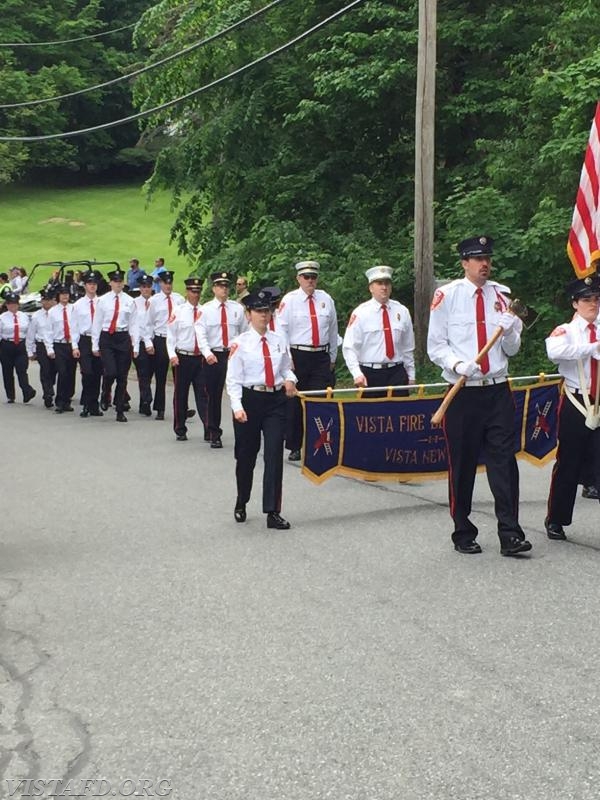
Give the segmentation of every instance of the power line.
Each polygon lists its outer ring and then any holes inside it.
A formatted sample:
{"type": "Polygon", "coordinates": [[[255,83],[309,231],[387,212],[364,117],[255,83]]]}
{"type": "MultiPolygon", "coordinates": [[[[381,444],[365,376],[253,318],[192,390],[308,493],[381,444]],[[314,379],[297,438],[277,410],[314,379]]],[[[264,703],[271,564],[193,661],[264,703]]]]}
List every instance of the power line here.
{"type": "Polygon", "coordinates": [[[247,22],[256,18],[285,0],[272,0],[274,1],[222,30],[179,51],[142,68],[102,83],[58,96],[10,104],[0,104],[0,109],[5,109],[29,107],[69,98],[107,87],[132,78],[178,58],[224,36],[247,22]]]}
{"type": "Polygon", "coordinates": [[[37,142],[65,138],[69,138],[111,128],[150,116],[185,101],[229,80],[259,64],[267,61],[280,53],[284,52],[349,11],[364,0],[354,0],[349,4],[279,47],[239,68],[207,84],[184,95],[155,107],[121,119],[84,129],[38,136],[0,136],[0,141],[13,142],[37,142]]]}
{"type": "Polygon", "coordinates": [[[0,43],[0,47],[8,47],[12,48],[19,47],[33,47],[50,46],[74,43],[110,35],[126,30],[130,29],[136,26],[137,22],[108,31],[91,34],[76,38],[61,40],[41,42],[24,42],[0,43]]]}
{"type": "MultiPolygon", "coordinates": [[[[5,47],[33,47],[50,46],[73,43],[106,36],[125,30],[133,28],[138,24],[139,20],[128,25],[107,31],[94,34],[89,34],[81,37],[63,40],[39,42],[14,42],[12,43],[0,42],[0,48],[5,47]]],[[[171,12],[192,7],[195,3],[191,2],[182,6],[177,6],[172,9],[167,9],[167,12],[171,12]]]]}

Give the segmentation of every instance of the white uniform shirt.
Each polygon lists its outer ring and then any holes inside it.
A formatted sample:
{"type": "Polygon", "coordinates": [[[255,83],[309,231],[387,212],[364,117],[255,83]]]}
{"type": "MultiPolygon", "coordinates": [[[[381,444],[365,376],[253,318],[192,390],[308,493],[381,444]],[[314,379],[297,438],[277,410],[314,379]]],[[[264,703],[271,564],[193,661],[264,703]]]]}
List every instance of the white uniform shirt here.
{"type": "Polygon", "coordinates": [[[153,297],[145,298],[140,294],[133,299],[136,306],[140,340],[143,340],[145,344],[149,342],[151,344],[152,337],[148,329],[149,321],[149,316],[150,302],[153,297]]]}
{"type": "Polygon", "coordinates": [[[119,311],[116,324],[116,331],[128,331],[129,333],[134,353],[137,354],[139,347],[139,326],[137,314],[137,308],[133,298],[123,292],[117,293],[110,291],[99,298],[96,307],[92,332],[92,348],[94,352],[99,351],[99,339],[102,331],[108,332],[114,315],[116,297],[119,297],[119,311]]]}
{"type": "Polygon", "coordinates": [[[72,317],[73,321],[72,336],[73,347],[78,350],[79,344],[79,339],[81,335],[91,336],[92,326],[92,316],[91,309],[93,304],[94,312],[94,318],[99,297],[92,298],[85,296],[82,297],[73,304],[73,312],[72,317]]]}
{"type": "Polygon", "coordinates": [[[167,325],[169,318],[169,306],[171,309],[171,314],[175,311],[176,307],[184,303],[185,299],[182,295],[174,291],[168,296],[162,291],[150,298],[150,304],[146,319],[144,340],[147,347],[152,347],[152,336],[161,336],[166,337],[167,333],[167,325]]]}
{"type": "Polygon", "coordinates": [[[15,323],[15,317],[17,318],[19,334],[19,341],[25,341],[27,337],[27,333],[30,321],[28,315],[21,311],[17,310],[16,314],[6,311],[0,314],[0,338],[12,341],[14,341],[15,323]]]}
{"type": "Polygon", "coordinates": [[[343,341],[343,354],[348,368],[354,379],[363,373],[360,364],[403,363],[410,380],[414,380],[415,376],[414,350],[415,344],[411,315],[407,308],[396,300],[390,300],[386,303],[394,347],[394,354],[392,358],[387,357],[384,337],[382,304],[372,298],[356,308],[351,315],[343,341]]]}
{"type": "MultiPolygon", "coordinates": [[[[296,290],[290,292],[283,297],[277,315],[277,323],[290,345],[313,346],[311,317],[309,305],[309,296],[301,287],[296,290]]],[[[337,357],[338,339],[338,332],[337,315],[334,302],[330,295],[323,290],[315,289],[313,298],[319,331],[319,346],[329,345],[330,362],[334,363],[337,357]]]]}
{"type": "Polygon", "coordinates": [[[167,326],[167,351],[170,359],[177,355],[176,351],[179,350],[187,351],[187,353],[194,353],[198,344],[198,355],[200,355],[200,349],[196,333],[197,328],[196,324],[200,317],[202,312],[200,304],[195,307],[187,301],[180,305],[176,308],[167,326]],[[194,311],[196,310],[196,319],[194,319],[194,311]]]}
{"type": "MultiPolygon", "coordinates": [[[[229,396],[233,413],[242,409],[242,388],[257,385],[264,386],[266,381],[262,337],[251,325],[248,330],[240,335],[232,344],[228,364],[226,380],[226,389],[229,396]]],[[[275,386],[279,387],[283,385],[284,381],[297,381],[296,377],[292,370],[292,359],[284,338],[277,334],[267,329],[265,336],[269,350],[273,371],[275,386]]]]}
{"type": "MultiPolygon", "coordinates": [[[[197,324],[197,334],[202,354],[206,357],[210,356],[212,350],[220,350],[224,349],[221,320],[221,301],[214,298],[201,307],[202,314],[197,324]]],[[[236,301],[229,299],[224,302],[227,320],[228,342],[228,348],[235,338],[248,329],[248,324],[246,319],[244,307],[236,301]]]]}
{"type": "MultiPolygon", "coordinates": [[[[460,361],[465,362],[473,361],[480,350],[478,343],[476,319],[476,285],[466,277],[454,281],[436,291],[432,300],[427,345],[429,359],[442,368],[442,378],[454,384],[460,377],[452,368],[460,361]]],[[[501,336],[488,353],[490,368],[485,377],[489,379],[506,377],[508,370],[508,357],[516,354],[520,348],[522,323],[518,318],[508,334],[501,336]]],[[[493,281],[488,281],[482,286],[484,303],[487,341],[497,329],[500,316],[508,308],[508,300],[504,295],[509,292],[508,288],[493,281]]]]}
{"type": "Polygon", "coordinates": [[[41,308],[31,316],[26,336],[26,346],[27,352],[30,357],[36,354],[36,343],[45,341],[46,332],[49,328],[50,324],[49,319],[49,313],[50,309],[46,310],[41,308]]]}
{"type": "MultiPolygon", "coordinates": [[[[557,364],[559,373],[563,376],[568,387],[573,391],[591,394],[590,384],[591,358],[600,359],[600,354],[598,350],[598,343],[589,342],[590,331],[588,327],[589,323],[577,313],[571,322],[557,327],[545,341],[548,358],[557,364]],[[586,386],[581,388],[577,360],[582,360],[586,386]]],[[[600,341],[600,328],[595,323],[596,336],[600,341]]]]}
{"type": "Polygon", "coordinates": [[[69,303],[65,306],[59,303],[50,309],[48,317],[48,325],[44,333],[44,340],[48,354],[54,354],[54,342],[72,344],[74,326],[73,321],[73,305],[69,303]],[[65,308],[67,316],[69,332],[70,335],[67,342],[65,335],[64,314],[65,308]]]}

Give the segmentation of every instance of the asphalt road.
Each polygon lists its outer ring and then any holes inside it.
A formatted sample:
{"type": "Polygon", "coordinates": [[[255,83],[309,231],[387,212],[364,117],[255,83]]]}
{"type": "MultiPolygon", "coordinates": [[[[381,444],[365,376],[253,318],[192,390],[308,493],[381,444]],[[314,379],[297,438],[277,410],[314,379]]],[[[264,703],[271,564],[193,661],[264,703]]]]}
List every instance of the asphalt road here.
{"type": "Polygon", "coordinates": [[[186,443],[175,442],[169,417],[162,423],[130,413],[128,425],[116,424],[112,413],[98,420],[45,411],[38,396],[29,406],[1,404],[2,523],[0,543],[0,797],[33,796],[34,784],[16,784],[21,779],[106,780],[89,790],[144,797],[159,790],[178,800],[499,800],[597,799],[600,795],[598,702],[600,533],[597,502],[579,499],[569,543],[547,541],[542,526],[550,470],[522,465],[522,522],[534,548],[530,558],[501,558],[486,477],[478,476],[473,519],[481,529],[482,556],[460,556],[451,549],[445,482],[378,484],[335,478],[317,488],[302,477],[297,465],[285,463],[283,513],[294,526],[287,532],[267,531],[260,507],[260,472],[246,525],[235,524],[232,433],[227,411],[223,451],[209,450],[194,419],[186,443]]]}

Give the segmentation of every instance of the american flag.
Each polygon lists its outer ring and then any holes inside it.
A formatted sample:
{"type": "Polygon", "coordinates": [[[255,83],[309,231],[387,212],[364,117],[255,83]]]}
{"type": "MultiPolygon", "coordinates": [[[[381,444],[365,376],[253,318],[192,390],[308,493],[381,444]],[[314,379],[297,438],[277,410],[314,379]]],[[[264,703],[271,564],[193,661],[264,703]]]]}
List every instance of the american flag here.
{"type": "Polygon", "coordinates": [[[600,259],[600,102],[598,102],[590,134],[580,179],[567,247],[567,252],[577,276],[584,277],[595,270],[596,266],[593,262],[600,259]]]}

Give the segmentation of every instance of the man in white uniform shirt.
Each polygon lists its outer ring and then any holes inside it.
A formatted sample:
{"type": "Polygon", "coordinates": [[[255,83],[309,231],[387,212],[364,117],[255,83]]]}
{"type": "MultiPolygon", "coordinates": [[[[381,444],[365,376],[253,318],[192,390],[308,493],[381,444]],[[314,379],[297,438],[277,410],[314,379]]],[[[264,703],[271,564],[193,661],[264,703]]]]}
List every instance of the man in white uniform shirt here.
{"type": "Polygon", "coordinates": [[[579,479],[586,465],[595,485],[600,485],[600,420],[593,415],[600,370],[600,329],[597,324],[600,310],[600,279],[595,275],[571,281],[566,288],[575,314],[571,321],[557,327],[546,340],[546,348],[549,359],[555,363],[564,379],[564,393],[558,411],[558,449],[552,473],[545,526],[548,539],[563,540],[567,538],[563,527],[571,524],[579,479]]]}
{"type": "Polygon", "coordinates": [[[111,291],[99,298],[96,308],[92,330],[92,349],[94,356],[101,358],[105,377],[106,391],[111,391],[113,381],[116,381],[114,400],[116,411],[116,421],[121,422],[128,422],[124,413],[126,401],[127,381],[133,349],[133,358],[137,357],[139,348],[139,332],[137,310],[134,300],[123,291],[125,273],[118,269],[108,273],[111,291]]]}
{"type": "Polygon", "coordinates": [[[443,425],[447,446],[450,512],[454,522],[453,542],[455,550],[462,554],[479,554],[482,547],[475,541],[479,530],[470,519],[473,491],[479,455],[484,452],[488,482],[494,498],[501,555],[514,556],[532,550],[518,521],[519,490],[519,474],[515,456],[514,403],[508,379],[508,359],[520,349],[522,324],[518,317],[509,311],[508,288],[491,280],[493,240],[486,236],[477,236],[465,240],[458,245],[464,276],[437,290],[432,300],[428,337],[428,354],[430,359],[443,369],[442,378],[454,385],[462,375],[467,380],[446,411],[443,425]],[[499,327],[503,333],[479,364],[474,360],[499,327]]]}
{"type": "MultiPolygon", "coordinates": [[[[369,387],[405,386],[415,382],[414,339],[412,321],[409,310],[397,301],[391,299],[393,270],[388,266],[376,266],[366,271],[371,299],[363,303],[352,312],[343,341],[343,354],[348,368],[352,375],[356,387],[369,387]]],[[[395,390],[394,396],[408,396],[408,390],[395,390]]],[[[366,398],[385,396],[386,392],[369,393],[366,398]]]]}
{"type": "Polygon", "coordinates": [[[18,382],[23,394],[23,402],[27,403],[36,395],[36,391],[30,386],[27,373],[28,361],[26,343],[26,337],[29,324],[29,317],[23,312],[19,310],[19,298],[17,294],[11,292],[4,295],[7,310],[0,314],[0,362],[2,367],[3,381],[8,403],[13,404],[15,400],[15,390],[14,375],[16,371],[18,382]]]}
{"type": "Polygon", "coordinates": [[[201,351],[205,360],[204,377],[208,398],[207,421],[207,436],[211,443],[211,449],[222,449],[221,407],[231,341],[248,328],[243,306],[236,301],[229,299],[229,292],[232,281],[232,274],[225,272],[216,272],[211,275],[213,298],[202,306],[200,319],[197,324],[197,335],[201,351]]]}
{"type": "MultiPolygon", "coordinates": [[[[278,331],[285,336],[288,341],[293,361],[293,368],[297,378],[297,391],[325,389],[333,384],[332,373],[337,358],[338,338],[337,314],[333,299],[324,291],[317,288],[320,266],[317,261],[303,261],[295,264],[296,276],[299,288],[286,294],[280,303],[276,322],[278,331]]],[[[288,405],[289,418],[285,446],[291,451],[287,460],[298,462],[301,458],[301,448],[303,437],[303,425],[300,398],[291,398],[288,405]]]]}
{"type": "Polygon", "coordinates": [[[173,426],[177,441],[187,441],[186,419],[190,416],[188,409],[189,386],[193,388],[198,414],[206,429],[207,419],[207,396],[204,378],[203,359],[197,337],[197,323],[201,315],[199,300],[202,287],[202,279],[194,276],[185,280],[186,292],[186,301],[175,309],[167,328],[167,349],[173,372],[174,391],[173,396],[174,418],[173,426]]]}
{"type": "Polygon", "coordinates": [[[151,342],[151,335],[147,331],[150,302],[153,295],[153,277],[143,272],[137,279],[137,286],[140,293],[134,300],[137,307],[140,339],[139,352],[134,362],[138,379],[139,397],[139,413],[144,416],[152,416],[151,408],[153,398],[151,386],[151,382],[154,370],[154,355],[149,353],[146,347],[146,341],[151,342]]]}
{"type": "Polygon", "coordinates": [[[185,301],[182,295],[173,291],[173,280],[174,272],[165,270],[158,275],[158,279],[161,291],[151,298],[146,323],[145,341],[147,353],[154,356],[154,365],[155,387],[153,406],[157,420],[164,420],[166,404],[166,383],[169,367],[169,359],[166,343],[168,321],[171,317],[176,307],[185,301]]]}
{"type": "Polygon", "coordinates": [[[32,315],[26,337],[26,344],[28,356],[31,362],[35,360],[39,363],[40,381],[42,387],[44,404],[46,408],[53,408],[54,400],[56,377],[56,366],[54,360],[49,359],[44,342],[45,335],[49,328],[49,310],[56,305],[56,297],[54,293],[43,289],[40,293],[42,307],[32,315]]]}
{"type": "Polygon", "coordinates": [[[70,293],[68,284],[59,284],[57,290],[58,304],[51,309],[49,315],[49,326],[46,332],[45,344],[48,356],[51,360],[55,360],[57,373],[57,386],[55,408],[55,413],[60,414],[74,410],[71,404],[72,398],[75,392],[76,370],[77,363],[73,353],[73,331],[74,327],[73,314],[73,305],[69,303],[70,293]]]}
{"type": "Polygon", "coordinates": [[[99,399],[103,373],[101,360],[93,356],[91,335],[96,306],[98,302],[97,292],[100,273],[91,270],[82,276],[86,294],[73,304],[73,354],[79,361],[82,383],[82,402],[83,408],[79,415],[83,418],[91,416],[103,416],[99,406],[99,399]]]}

